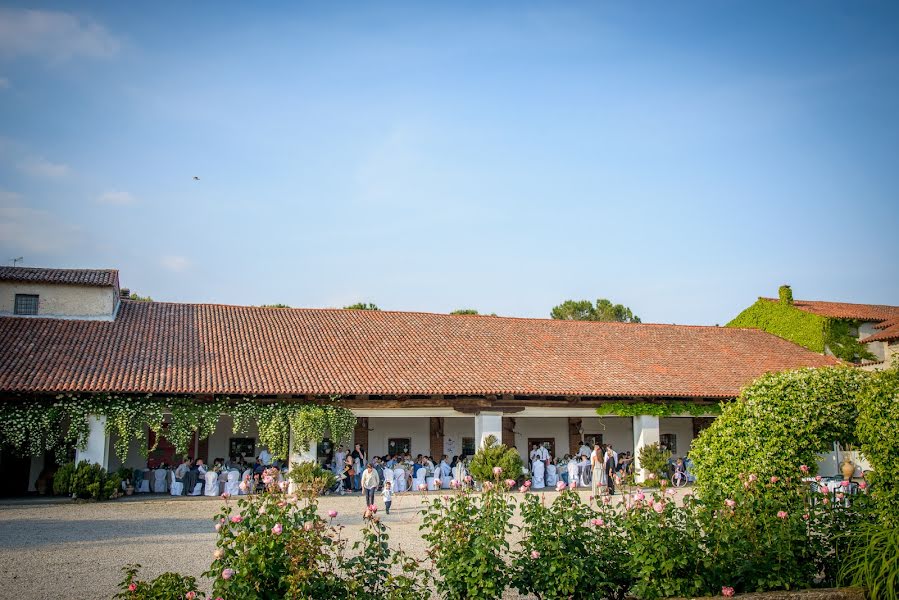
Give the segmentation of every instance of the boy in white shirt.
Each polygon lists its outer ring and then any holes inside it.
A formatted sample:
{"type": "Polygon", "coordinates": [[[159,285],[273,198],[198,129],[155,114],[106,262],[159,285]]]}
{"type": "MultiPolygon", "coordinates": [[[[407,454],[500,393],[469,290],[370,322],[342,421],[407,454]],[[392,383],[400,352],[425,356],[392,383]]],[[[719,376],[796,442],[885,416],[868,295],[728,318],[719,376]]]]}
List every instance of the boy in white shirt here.
{"type": "Polygon", "coordinates": [[[385,481],[384,486],[382,491],[382,495],[385,503],[386,514],[389,514],[391,505],[393,492],[392,491],[392,485],[390,481],[385,481]]]}

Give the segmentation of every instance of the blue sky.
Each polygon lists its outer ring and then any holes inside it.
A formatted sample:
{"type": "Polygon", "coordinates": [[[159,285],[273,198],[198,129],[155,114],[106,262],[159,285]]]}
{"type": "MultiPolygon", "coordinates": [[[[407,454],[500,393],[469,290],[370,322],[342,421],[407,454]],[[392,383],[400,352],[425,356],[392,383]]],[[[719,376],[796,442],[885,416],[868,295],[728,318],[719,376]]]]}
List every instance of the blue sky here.
{"type": "Polygon", "coordinates": [[[156,3],[4,4],[0,10],[0,258],[24,256],[26,266],[119,267],[123,284],[159,300],[324,307],[371,300],[386,309],[444,312],[467,306],[502,315],[543,317],[562,299],[607,297],[630,306],[646,321],[722,325],[760,295],[774,295],[780,283],[791,283],[797,298],[899,304],[896,238],[899,210],[899,4],[892,2],[717,2],[445,3],[298,4],[156,3]]]}

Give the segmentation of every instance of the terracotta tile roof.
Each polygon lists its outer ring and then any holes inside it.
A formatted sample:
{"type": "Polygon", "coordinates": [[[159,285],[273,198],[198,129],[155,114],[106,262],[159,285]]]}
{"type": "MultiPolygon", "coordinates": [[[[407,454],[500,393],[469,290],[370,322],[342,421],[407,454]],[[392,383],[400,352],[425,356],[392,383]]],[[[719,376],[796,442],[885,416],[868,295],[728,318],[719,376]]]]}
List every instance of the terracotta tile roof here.
{"type": "MultiPolygon", "coordinates": [[[[801,300],[794,300],[793,306],[803,311],[827,317],[841,319],[856,319],[866,321],[881,321],[899,317],[899,306],[863,304],[836,302],[801,300]]],[[[773,298],[760,298],[774,303],[780,300],[773,298]]]]}
{"type": "Polygon", "coordinates": [[[94,270],[90,269],[58,269],[2,266],[0,270],[0,281],[10,281],[34,283],[63,284],[104,287],[111,286],[118,286],[118,271],[113,269],[94,270]]]}
{"type": "Polygon", "coordinates": [[[836,359],[819,355],[768,333],[751,329],[645,324],[630,324],[327,309],[287,309],[125,301],[113,322],[0,317],[0,390],[11,392],[108,391],[184,394],[259,394],[483,395],[494,394],[605,396],[731,397],[737,395],[741,386],[765,372],[801,367],[839,364],[836,359]]]}
{"type": "Polygon", "coordinates": [[[861,340],[861,342],[865,343],[877,341],[890,341],[899,339],[899,317],[884,321],[874,326],[875,329],[880,329],[881,331],[875,333],[861,340]]]}

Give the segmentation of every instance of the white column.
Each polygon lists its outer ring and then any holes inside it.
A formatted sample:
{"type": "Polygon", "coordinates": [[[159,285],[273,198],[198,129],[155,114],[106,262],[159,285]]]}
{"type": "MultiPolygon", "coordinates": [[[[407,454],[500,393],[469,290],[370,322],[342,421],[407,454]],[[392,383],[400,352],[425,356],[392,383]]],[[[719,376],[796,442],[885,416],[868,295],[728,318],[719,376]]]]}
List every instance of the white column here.
{"type": "Polygon", "coordinates": [[[502,412],[481,412],[475,416],[475,438],[476,450],[480,449],[485,438],[491,435],[495,437],[498,443],[502,443],[502,412]]]}
{"type": "MultiPolygon", "coordinates": [[[[292,467],[296,464],[307,462],[317,462],[317,442],[310,440],[308,449],[304,450],[300,447],[299,441],[295,439],[292,430],[289,437],[288,470],[288,474],[292,467]]],[[[290,483],[289,490],[292,494],[294,490],[294,484],[290,483]]]]}
{"type": "Polygon", "coordinates": [[[106,419],[106,415],[88,415],[89,432],[85,449],[76,449],[76,463],[84,460],[98,464],[104,469],[108,469],[109,459],[109,452],[110,438],[105,431],[106,419]]]}
{"type": "Polygon", "coordinates": [[[637,482],[643,482],[645,479],[645,474],[639,459],[639,450],[644,446],[660,443],[660,424],[658,416],[645,415],[633,416],[634,453],[635,461],[635,478],[637,482]]]}

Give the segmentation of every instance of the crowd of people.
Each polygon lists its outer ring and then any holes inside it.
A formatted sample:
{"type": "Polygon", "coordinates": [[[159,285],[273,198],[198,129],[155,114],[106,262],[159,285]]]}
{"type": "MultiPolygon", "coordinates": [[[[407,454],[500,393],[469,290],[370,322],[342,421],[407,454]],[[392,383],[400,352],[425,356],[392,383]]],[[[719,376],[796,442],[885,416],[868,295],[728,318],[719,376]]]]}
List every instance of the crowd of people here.
{"type": "Polygon", "coordinates": [[[570,487],[573,483],[576,487],[591,487],[595,496],[603,487],[609,494],[614,494],[615,482],[620,480],[633,471],[633,455],[629,452],[617,453],[611,444],[596,444],[592,449],[586,444],[582,444],[575,455],[567,454],[563,457],[553,458],[545,446],[534,444],[529,452],[529,466],[533,490],[556,486],[560,480],[570,487]]]}

